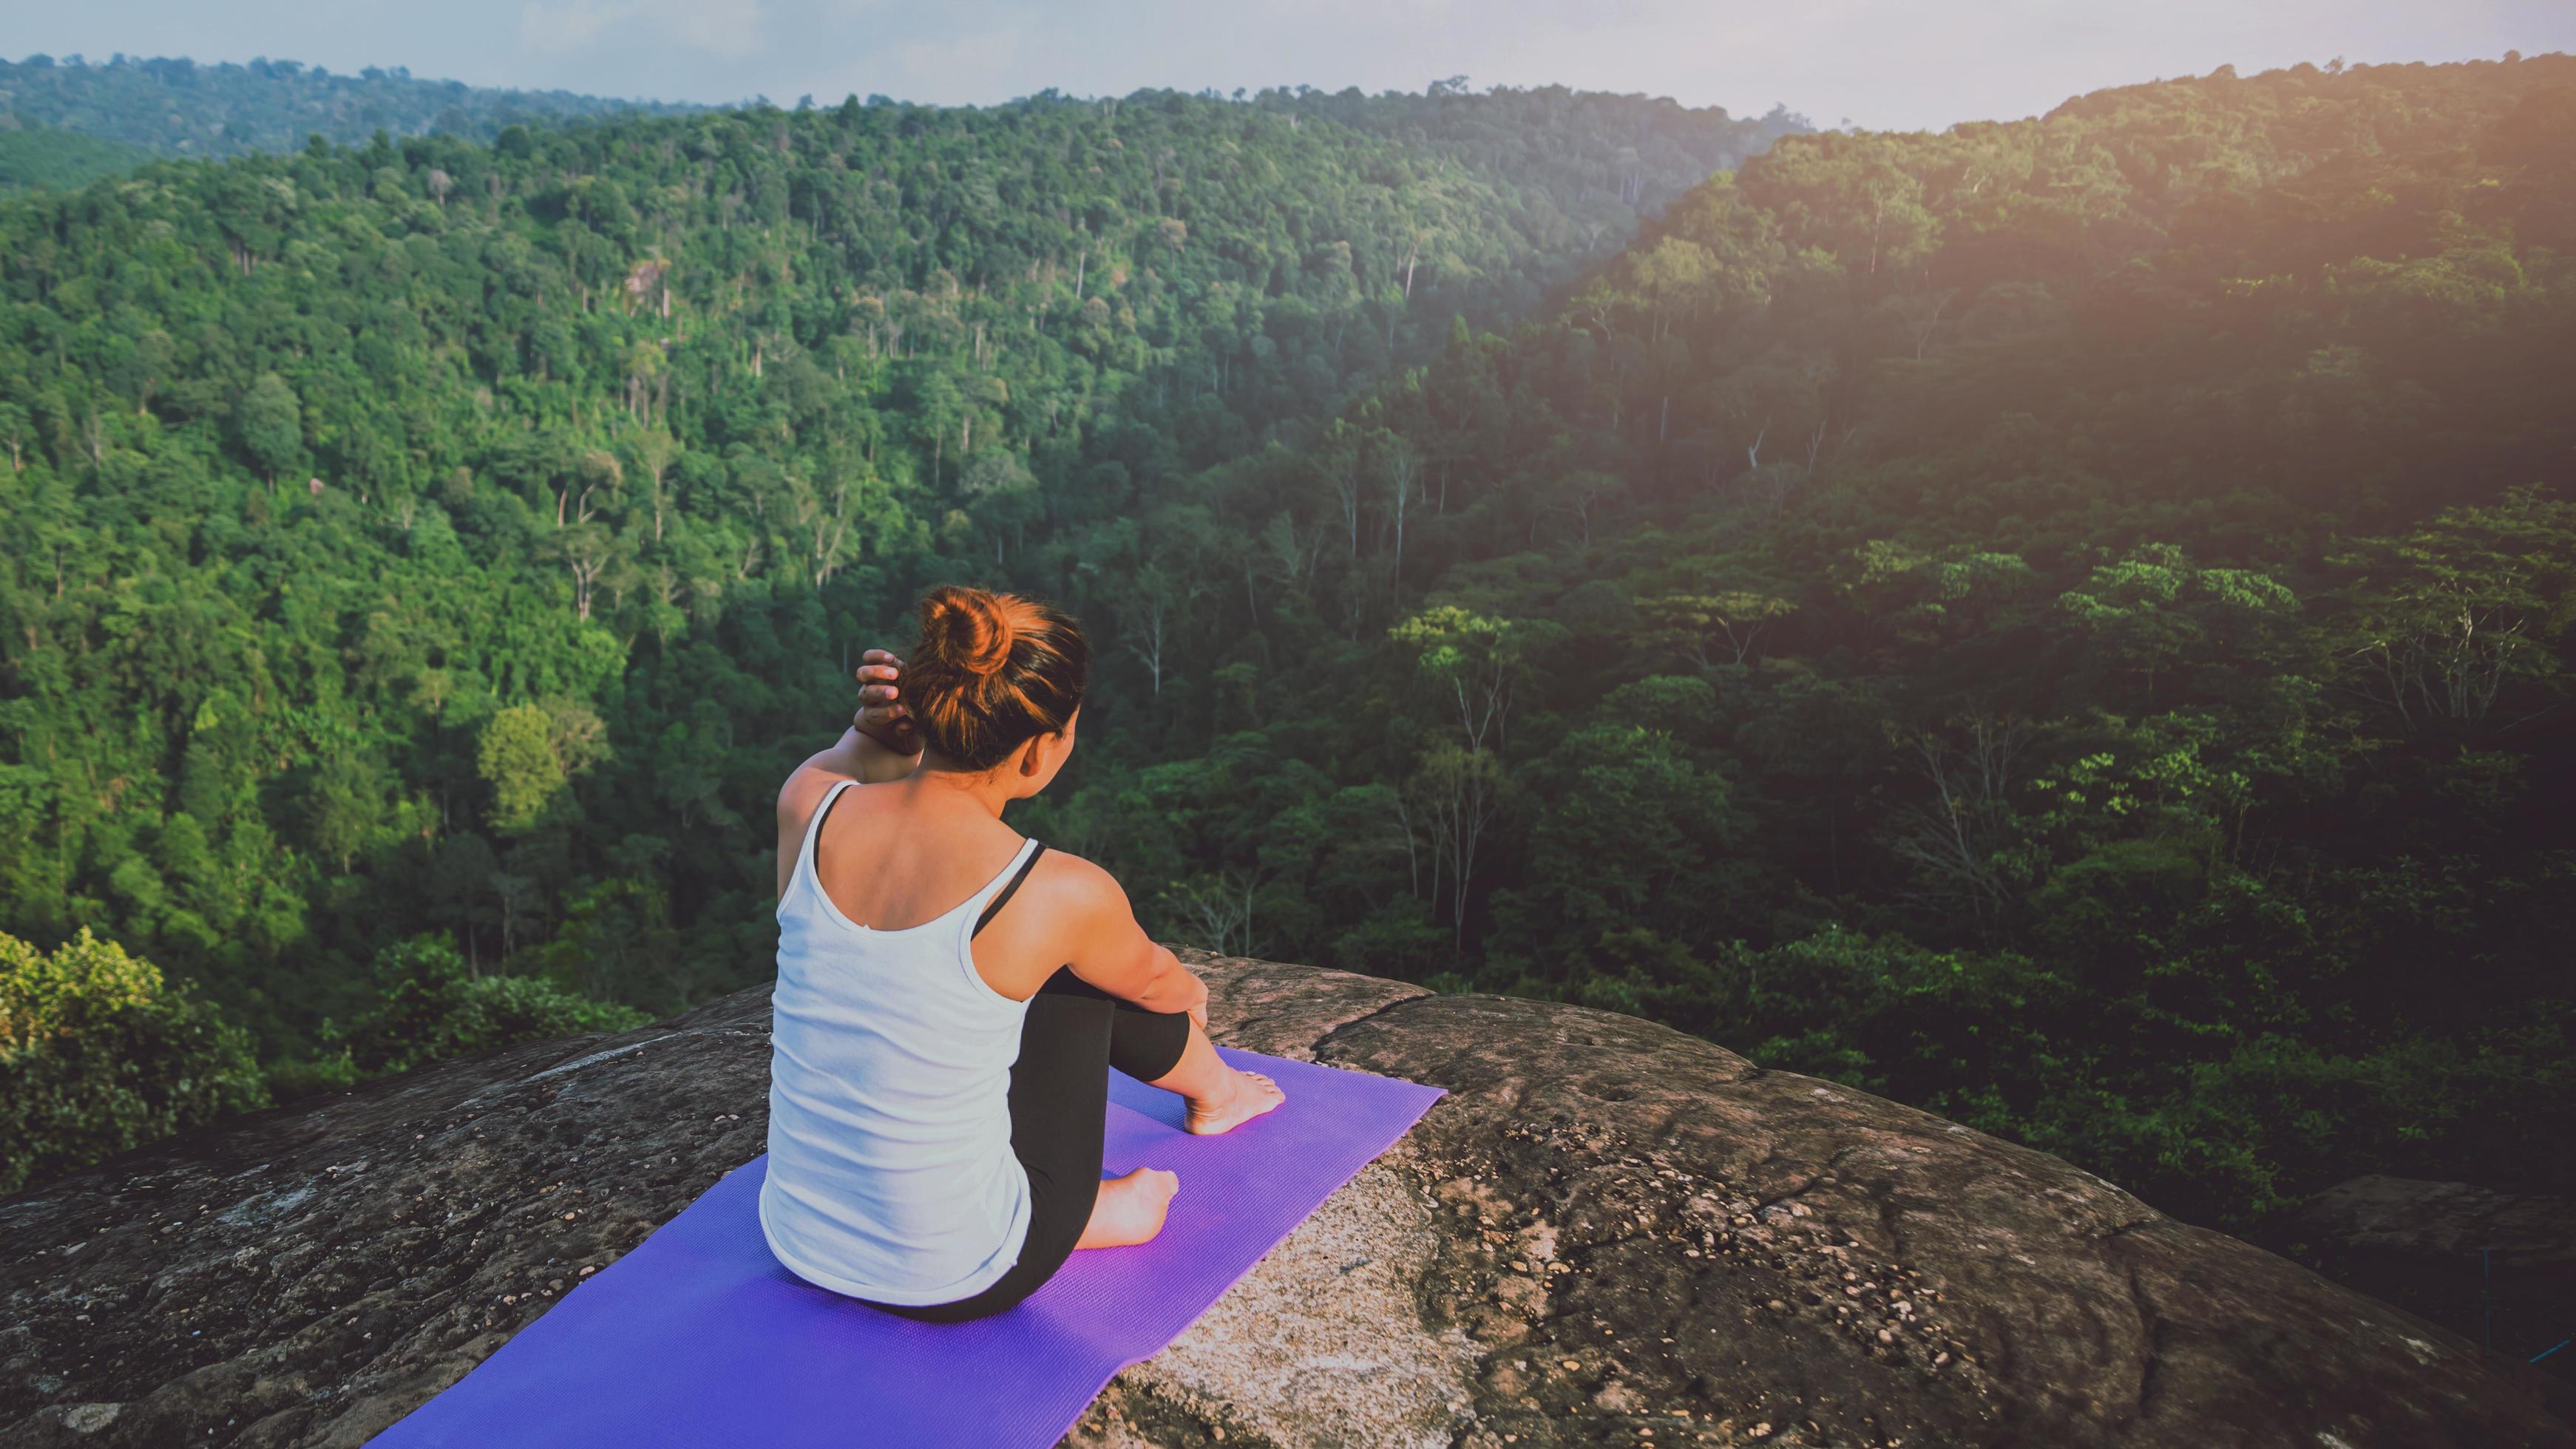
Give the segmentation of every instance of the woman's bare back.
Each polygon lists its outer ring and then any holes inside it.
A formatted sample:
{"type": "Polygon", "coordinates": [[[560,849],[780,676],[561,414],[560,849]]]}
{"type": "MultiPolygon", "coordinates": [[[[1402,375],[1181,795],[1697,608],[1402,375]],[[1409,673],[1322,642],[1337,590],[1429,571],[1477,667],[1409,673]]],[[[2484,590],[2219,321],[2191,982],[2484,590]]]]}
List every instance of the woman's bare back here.
{"type": "Polygon", "coordinates": [[[855,786],[842,794],[817,839],[815,868],[827,896],[848,920],[878,931],[909,930],[942,917],[993,879],[1019,853],[1025,837],[980,811],[920,809],[919,789],[904,783],[855,786]]]}

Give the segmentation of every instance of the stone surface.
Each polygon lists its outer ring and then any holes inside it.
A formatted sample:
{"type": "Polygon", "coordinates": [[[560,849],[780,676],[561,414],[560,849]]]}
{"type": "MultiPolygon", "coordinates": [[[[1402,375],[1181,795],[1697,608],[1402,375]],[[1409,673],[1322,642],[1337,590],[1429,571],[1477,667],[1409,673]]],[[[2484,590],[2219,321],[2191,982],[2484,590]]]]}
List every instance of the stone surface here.
{"type": "MultiPolygon", "coordinates": [[[[2554,1197],[2506,1193],[2469,1184],[2372,1175],[2341,1183],[2312,1199],[2293,1219],[2292,1232],[2329,1275],[2476,1340],[2488,1340],[2509,1357],[2528,1358],[2576,1334],[2576,1202],[2554,1197]]],[[[2552,1354],[2541,1366],[2542,1382],[2562,1415],[2576,1409],[2576,1345],[2552,1354]]]]}
{"type": "MultiPolygon", "coordinates": [[[[2526,1381],[2461,1338],[2231,1239],[2176,1223],[2065,1163],[1834,1085],[1761,1069],[1709,1044],[1627,1017],[1546,1003],[1442,995],[1339,973],[1201,957],[1220,1041],[1438,1083],[1453,1092],[1161,1355],[1118,1376],[1068,1437],[1073,1446],[1189,1446],[1916,1445],[2576,1445],[2526,1381]]],[[[768,1002],[755,990],[625,1037],[572,1039],[455,1062],[148,1148],[0,1205],[0,1445],[355,1445],[456,1379],[557,1298],[762,1147],[768,1002]]]]}

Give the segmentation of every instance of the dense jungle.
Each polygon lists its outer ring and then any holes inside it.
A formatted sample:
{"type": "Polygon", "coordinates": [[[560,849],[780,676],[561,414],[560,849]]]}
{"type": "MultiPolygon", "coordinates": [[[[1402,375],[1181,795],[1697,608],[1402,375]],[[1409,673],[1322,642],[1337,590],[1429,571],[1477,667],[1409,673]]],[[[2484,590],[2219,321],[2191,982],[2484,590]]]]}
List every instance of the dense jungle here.
{"type": "MultiPolygon", "coordinates": [[[[0,1190],[207,1118],[524,1037],[640,1022],[769,974],[771,801],[783,772],[846,722],[860,650],[903,646],[908,602],[929,582],[968,581],[1061,600],[1095,631],[1101,667],[1066,784],[1014,823],[1113,868],[1164,939],[1471,990],[1549,997],[1636,1013],[2061,1154],[2188,1218],[2259,1235],[2320,1187],[2373,1170],[2565,1192],[2576,871],[2576,592],[2576,59],[2229,72],[2082,95],[2039,118],[1885,135],[1566,89],[1041,96],[987,109],[862,102],[660,114],[598,107],[495,124],[351,104],[298,140],[213,161],[133,154],[0,203],[0,1190]]],[[[83,92],[90,112],[147,104],[138,80],[83,92]]]]}

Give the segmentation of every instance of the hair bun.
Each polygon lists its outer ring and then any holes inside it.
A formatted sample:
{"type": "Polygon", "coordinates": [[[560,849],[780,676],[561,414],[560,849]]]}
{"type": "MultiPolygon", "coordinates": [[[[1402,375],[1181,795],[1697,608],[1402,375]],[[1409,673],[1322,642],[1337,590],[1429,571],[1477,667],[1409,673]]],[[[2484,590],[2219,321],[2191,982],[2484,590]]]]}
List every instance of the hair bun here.
{"type": "Polygon", "coordinates": [[[978,677],[995,676],[1008,664],[1018,629],[1004,600],[989,591],[951,585],[934,591],[924,600],[925,634],[937,638],[951,662],[963,672],[978,677]]]}
{"type": "Polygon", "coordinates": [[[1089,659],[1088,645],[1077,622],[1049,605],[1023,596],[952,585],[931,589],[918,603],[918,645],[904,663],[903,695],[929,749],[955,767],[988,770],[1033,735],[1063,733],[1080,707],[1089,659]]]}

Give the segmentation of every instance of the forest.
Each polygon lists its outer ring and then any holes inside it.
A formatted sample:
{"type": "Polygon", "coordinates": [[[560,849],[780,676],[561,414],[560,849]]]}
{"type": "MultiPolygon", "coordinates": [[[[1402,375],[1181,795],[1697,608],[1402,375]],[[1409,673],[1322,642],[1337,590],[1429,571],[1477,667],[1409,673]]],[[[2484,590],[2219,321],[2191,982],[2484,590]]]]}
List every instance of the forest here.
{"type": "Polygon", "coordinates": [[[111,57],[104,61],[38,54],[0,63],[0,142],[88,161],[91,172],[17,177],[0,171],[0,185],[65,185],[127,170],[146,156],[218,158],[295,149],[317,133],[334,142],[363,143],[378,129],[399,137],[441,132],[489,143],[507,125],[561,123],[633,113],[679,114],[701,109],[689,105],[598,98],[561,91],[504,90],[412,78],[406,69],[371,67],[349,76],[282,58],[202,65],[185,58],[111,57]]]}
{"type": "Polygon", "coordinates": [[[530,1035],[640,1022],[769,974],[769,801],[785,768],[840,729],[860,649],[895,645],[916,591],[952,579],[1044,593],[1088,621],[1101,656],[1082,752],[1021,828],[1112,867],[1166,940],[1635,1013],[2063,1155],[2188,1218],[2261,1236],[2315,1190],[2371,1170],[2567,1191],[2571,920],[2576,407],[2576,59],[2232,72],[2089,94],[2032,120],[1876,135],[1561,90],[1042,97],[982,110],[859,102],[308,143],[288,154],[171,163],[0,209],[0,1066],[10,1187],[207,1116],[530,1035]]]}

